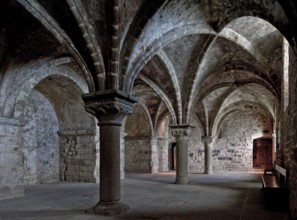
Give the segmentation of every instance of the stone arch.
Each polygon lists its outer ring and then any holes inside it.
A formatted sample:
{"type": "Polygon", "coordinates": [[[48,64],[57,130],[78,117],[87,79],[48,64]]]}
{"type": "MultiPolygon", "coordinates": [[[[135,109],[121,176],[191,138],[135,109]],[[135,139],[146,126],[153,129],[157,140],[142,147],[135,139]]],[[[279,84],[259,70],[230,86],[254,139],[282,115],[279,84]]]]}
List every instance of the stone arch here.
{"type": "MultiPolygon", "coordinates": [[[[7,110],[11,111],[14,117],[19,119],[24,126],[23,133],[24,141],[23,145],[25,180],[26,184],[32,184],[55,181],[94,182],[98,181],[98,173],[95,172],[96,163],[96,159],[99,155],[93,152],[98,152],[99,146],[99,141],[95,118],[87,113],[84,108],[84,104],[80,94],[88,92],[88,85],[79,75],[69,68],[65,66],[55,65],[48,65],[54,63],[50,62],[39,68],[28,76],[24,78],[15,98],[15,107],[7,110]],[[53,173],[51,177],[45,178],[44,173],[53,173]],[[35,171],[30,173],[33,169],[35,171]]],[[[25,70],[30,71],[30,69],[25,70]]]]}
{"type": "MultiPolygon", "coordinates": [[[[14,110],[9,111],[13,111],[14,117],[14,118],[18,118],[21,116],[22,112],[22,106],[25,100],[29,97],[30,93],[35,86],[43,80],[50,76],[58,76],[67,78],[74,82],[80,88],[83,93],[87,93],[88,92],[88,88],[86,83],[79,75],[74,72],[69,68],[65,67],[56,67],[48,69],[48,71],[40,69],[40,71],[36,72],[34,72],[34,75],[30,76],[30,78],[24,82],[22,86],[20,87],[18,95],[15,102],[15,106],[14,110]]],[[[8,114],[9,110],[6,110],[5,113],[8,114]]]]}
{"type": "Polygon", "coordinates": [[[169,136],[168,134],[169,130],[170,118],[170,114],[168,113],[161,118],[160,119],[156,125],[157,129],[156,127],[156,136],[164,138],[168,138],[169,136]]]}
{"type": "MultiPolygon", "coordinates": [[[[238,10],[238,6],[242,4],[241,2],[236,2],[235,7],[229,9],[229,13],[224,16],[221,20],[218,25],[218,30],[221,30],[227,25],[231,22],[241,17],[253,16],[254,17],[259,18],[271,24],[282,33],[285,37],[290,38],[291,34],[286,30],[290,28],[289,20],[290,16],[282,5],[288,4],[281,0],[273,1],[265,0],[263,1],[253,1],[253,3],[247,3],[247,5],[251,4],[249,10],[238,10]]],[[[220,10],[225,10],[224,6],[220,10]]]]}
{"type": "Polygon", "coordinates": [[[216,3],[209,3],[207,8],[203,2],[193,5],[191,12],[192,12],[191,18],[195,18],[201,22],[197,24],[192,20],[184,20],[181,15],[173,14],[171,23],[162,22],[158,22],[156,27],[154,21],[157,15],[164,13],[171,8],[172,12],[174,7],[184,7],[181,1],[170,4],[166,4],[166,9],[158,11],[151,17],[151,25],[145,29],[143,28],[140,36],[136,39],[134,39],[135,44],[134,49],[140,49],[143,53],[136,53],[136,57],[130,57],[130,62],[125,64],[125,72],[123,76],[124,80],[123,89],[131,92],[134,79],[135,79],[138,71],[140,63],[145,62],[150,59],[148,56],[144,56],[144,53],[150,54],[150,58],[154,55],[154,51],[158,51],[162,46],[167,44],[168,41],[172,41],[175,38],[181,37],[181,35],[186,35],[196,33],[199,31],[208,29],[207,34],[212,34],[217,35],[216,31],[220,31],[229,23],[239,17],[248,16],[260,17],[278,28],[282,33],[286,33],[285,29],[288,27],[288,18],[281,6],[278,2],[274,2],[264,1],[264,3],[257,2],[247,3],[246,7],[248,7],[252,10],[237,10],[242,8],[239,4],[243,4],[241,3],[233,4],[237,7],[228,6],[228,14],[225,13],[226,9],[224,4],[220,5],[216,3]],[[206,19],[212,20],[212,16],[222,16],[222,19],[218,22],[207,22],[206,19]],[[214,8],[212,13],[203,10],[213,6],[214,8]],[[153,27],[155,28],[154,37],[149,33],[153,27]],[[149,39],[143,39],[145,34],[147,30],[147,36],[150,36],[149,39]],[[168,36],[167,33],[170,33],[172,37],[168,36]],[[138,44],[137,42],[143,42],[138,44]],[[177,4],[181,3],[181,5],[177,4]]]}
{"type": "Polygon", "coordinates": [[[152,43],[152,44],[147,46],[148,49],[142,53],[140,53],[134,61],[129,64],[127,68],[127,72],[128,74],[124,76],[124,80],[123,89],[128,92],[132,90],[134,82],[137,76],[141,70],[152,57],[156,55],[156,51],[160,51],[162,48],[176,40],[177,38],[193,34],[208,34],[215,35],[216,33],[209,27],[205,27],[205,25],[199,25],[195,26],[191,25],[183,25],[182,27],[174,28],[176,29],[170,31],[163,36],[162,39],[158,39],[153,42],[152,43]]]}
{"type": "Polygon", "coordinates": [[[175,124],[177,121],[177,119],[174,107],[167,96],[163,90],[159,88],[159,86],[154,83],[148,78],[144,76],[140,76],[140,78],[154,90],[162,100],[163,102],[166,106],[168,110],[169,111],[173,121],[175,124]]]}
{"type": "MultiPolygon", "coordinates": [[[[54,37],[62,44],[65,45],[72,55],[82,71],[86,81],[90,87],[90,91],[94,91],[96,86],[94,83],[93,78],[88,70],[87,66],[85,62],[69,36],[66,33],[60,26],[55,19],[54,19],[49,15],[47,13],[43,8],[38,2],[34,2],[28,3],[27,1],[19,0],[17,1],[39,21],[47,30],[51,32],[54,37]]],[[[99,70],[100,74],[102,69],[101,64],[103,62],[100,56],[100,52],[95,50],[94,48],[89,51],[94,54],[96,58],[94,59],[95,65],[99,70]],[[98,60],[100,62],[95,62],[98,60]]],[[[88,42],[90,42],[89,37],[85,32],[84,36],[88,42]]],[[[89,26],[84,25],[83,28],[89,29],[89,26]]],[[[72,6],[71,9],[75,11],[77,9],[72,6]]],[[[96,47],[96,45],[92,44],[90,48],[96,47]]],[[[83,11],[83,6],[82,9],[83,11]]],[[[86,20],[86,16],[85,17],[86,20]]]]}
{"type": "Polygon", "coordinates": [[[242,101],[240,102],[232,103],[232,104],[224,108],[218,115],[215,120],[212,130],[212,135],[215,136],[219,136],[220,130],[224,121],[228,115],[232,114],[233,112],[240,111],[248,111],[252,108],[258,109],[257,110],[257,112],[262,115],[269,118],[272,122],[274,121],[274,117],[268,109],[264,106],[260,104],[252,102],[242,101]]]}
{"type": "Polygon", "coordinates": [[[199,118],[197,114],[194,114],[193,116],[196,123],[196,125],[199,129],[201,133],[202,138],[204,136],[206,136],[207,127],[206,129],[205,126],[202,125],[204,124],[202,124],[200,119],[199,118]]]}
{"type": "Polygon", "coordinates": [[[178,117],[177,117],[179,122],[181,123],[182,121],[182,101],[180,89],[178,83],[177,75],[176,74],[175,69],[173,66],[173,65],[168,56],[164,51],[161,51],[157,53],[157,55],[165,64],[168,70],[168,72],[173,83],[173,86],[176,92],[176,97],[178,105],[177,113],[178,117]]]}
{"type": "MultiPolygon", "coordinates": [[[[186,120],[189,120],[192,108],[195,103],[195,99],[201,90],[202,84],[211,75],[217,73],[214,71],[210,72],[209,70],[205,70],[207,65],[208,60],[212,60],[213,57],[210,51],[215,45],[217,39],[224,39],[229,42],[233,43],[245,51],[249,54],[258,62],[261,67],[262,72],[266,75],[264,77],[268,78],[272,71],[269,64],[255,45],[251,44],[249,40],[244,35],[244,33],[237,32],[233,30],[231,25],[234,20],[238,20],[246,18],[247,19],[254,19],[259,20],[263,22],[273,29],[277,30],[275,26],[274,26],[268,21],[261,18],[250,16],[245,16],[241,17],[238,17],[231,21],[223,28],[214,39],[206,51],[204,56],[197,70],[196,79],[195,77],[194,82],[192,85],[191,93],[188,100],[186,111],[186,120]]],[[[279,92],[273,83],[268,81],[272,85],[273,89],[279,92]]],[[[217,63],[219,60],[217,58],[217,63]]]]}

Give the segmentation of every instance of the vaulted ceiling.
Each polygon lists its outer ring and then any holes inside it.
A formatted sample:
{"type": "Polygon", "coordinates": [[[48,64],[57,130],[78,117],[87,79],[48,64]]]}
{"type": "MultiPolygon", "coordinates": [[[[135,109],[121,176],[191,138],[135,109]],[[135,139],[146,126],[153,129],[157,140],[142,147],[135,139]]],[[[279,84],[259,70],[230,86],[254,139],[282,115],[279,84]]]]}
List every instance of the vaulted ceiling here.
{"type": "Polygon", "coordinates": [[[60,57],[70,57],[74,60],[69,66],[81,74],[87,82],[90,92],[114,88],[137,96],[150,115],[156,127],[166,115],[170,115],[174,124],[189,123],[194,115],[199,119],[205,134],[208,127],[211,132],[221,118],[233,111],[256,111],[274,120],[280,104],[283,78],[283,53],[284,37],[288,40],[292,47],[296,49],[296,27],[297,9],[295,1],[257,0],[234,1],[230,0],[175,0],[171,1],[129,0],[108,1],[100,0],[57,0],[53,1],[41,0],[2,0],[0,4],[0,64],[1,80],[12,65],[19,66],[32,62],[60,57]]]}

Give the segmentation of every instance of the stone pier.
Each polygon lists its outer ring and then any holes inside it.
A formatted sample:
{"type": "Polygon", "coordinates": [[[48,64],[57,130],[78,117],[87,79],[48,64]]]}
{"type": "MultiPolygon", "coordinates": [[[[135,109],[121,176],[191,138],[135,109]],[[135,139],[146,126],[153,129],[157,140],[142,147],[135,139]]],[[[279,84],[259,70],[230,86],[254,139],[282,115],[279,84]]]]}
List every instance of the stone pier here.
{"type": "Polygon", "coordinates": [[[176,139],[177,153],[176,177],[176,184],[188,184],[189,180],[188,179],[188,153],[189,137],[191,134],[193,126],[189,125],[170,125],[171,130],[172,134],[176,139]]]}
{"type": "Polygon", "coordinates": [[[121,168],[120,164],[121,144],[121,128],[124,117],[132,112],[133,106],[136,100],[117,90],[107,90],[109,91],[97,92],[94,94],[88,94],[83,96],[86,110],[92,114],[95,115],[98,120],[98,124],[100,127],[100,201],[92,208],[86,211],[89,213],[105,215],[112,215],[124,213],[129,209],[128,205],[121,202],[121,168]]]}
{"type": "Polygon", "coordinates": [[[202,142],[204,143],[205,153],[205,160],[204,173],[207,174],[211,174],[213,173],[212,166],[213,161],[212,158],[212,146],[215,140],[215,138],[211,136],[205,136],[203,137],[202,138],[202,142]]]}

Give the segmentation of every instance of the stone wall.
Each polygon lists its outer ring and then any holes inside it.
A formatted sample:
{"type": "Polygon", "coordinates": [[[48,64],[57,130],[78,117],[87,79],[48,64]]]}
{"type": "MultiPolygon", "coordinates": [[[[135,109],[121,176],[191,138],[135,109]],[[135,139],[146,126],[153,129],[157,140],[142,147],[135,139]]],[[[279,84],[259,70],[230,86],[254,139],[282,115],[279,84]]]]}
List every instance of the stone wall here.
{"type": "MultiPolygon", "coordinates": [[[[232,113],[226,117],[222,125],[222,128],[219,136],[213,144],[213,171],[253,171],[253,139],[263,136],[263,130],[268,130],[272,132],[272,121],[258,113],[245,111],[245,112],[232,113]]],[[[201,132],[196,122],[192,133],[189,142],[189,147],[188,152],[189,156],[188,161],[189,173],[204,173],[204,145],[201,140],[201,132]]]]}
{"type": "Polygon", "coordinates": [[[263,136],[263,131],[266,130],[270,131],[271,134],[273,129],[272,121],[258,113],[244,111],[246,112],[238,112],[230,114],[225,120],[222,125],[220,136],[217,140],[213,145],[213,166],[214,170],[221,171],[249,171],[253,170],[253,139],[255,139],[263,136]]]}
{"type": "Polygon", "coordinates": [[[159,170],[160,172],[165,171],[169,171],[169,162],[168,157],[169,157],[168,153],[169,149],[169,139],[167,138],[158,138],[157,143],[158,150],[159,170]]]}
{"type": "Polygon", "coordinates": [[[296,137],[297,129],[297,110],[296,112],[297,104],[296,106],[297,100],[297,61],[296,56],[291,49],[289,57],[290,61],[289,70],[289,104],[286,110],[282,113],[281,130],[281,142],[280,147],[277,151],[278,164],[284,166],[289,172],[289,176],[288,185],[290,189],[290,207],[292,219],[297,219],[297,143],[297,135],[296,137]]]}
{"type": "Polygon", "coordinates": [[[143,138],[142,140],[139,136],[137,139],[135,139],[127,137],[125,139],[125,172],[142,173],[151,173],[152,154],[151,145],[151,139],[149,138],[143,138]]]}
{"type": "MultiPolygon", "coordinates": [[[[248,111],[241,112],[235,112],[228,115],[223,122],[219,136],[213,144],[213,171],[253,171],[253,140],[263,136],[263,130],[269,130],[271,134],[273,129],[272,120],[256,112],[248,111]]],[[[155,167],[158,166],[158,171],[168,171],[169,166],[168,153],[170,143],[174,142],[174,137],[167,138],[163,138],[164,134],[156,140],[156,144],[158,151],[154,151],[154,139],[153,141],[148,137],[137,137],[134,133],[134,137],[127,136],[125,139],[125,172],[154,172],[155,167]]],[[[201,132],[198,123],[193,123],[195,127],[190,137],[188,153],[189,155],[188,161],[189,173],[204,173],[204,145],[201,140],[201,132]]]]}
{"type": "Polygon", "coordinates": [[[6,199],[24,195],[24,175],[23,162],[22,141],[23,143],[22,134],[22,129],[18,121],[13,119],[9,119],[0,117],[0,199],[6,199]]]}
{"type": "Polygon", "coordinates": [[[158,164],[158,156],[156,156],[156,150],[157,149],[153,150],[152,141],[152,133],[149,120],[150,120],[144,109],[140,105],[136,105],[133,110],[133,114],[127,117],[124,126],[124,130],[127,135],[125,138],[125,172],[133,172],[140,173],[138,172],[148,173],[152,172],[152,167],[156,164],[158,164]],[[152,155],[154,155],[155,160],[152,162],[152,155]]]}
{"type": "Polygon", "coordinates": [[[94,131],[90,130],[74,130],[72,131],[60,131],[60,164],[59,177],[61,181],[80,182],[96,182],[96,178],[94,174],[95,169],[96,165],[96,156],[98,153],[96,147],[95,135],[94,131]]]}
{"type": "Polygon", "coordinates": [[[154,138],[152,139],[151,140],[151,160],[150,165],[151,169],[151,173],[158,173],[159,171],[159,149],[157,143],[158,145],[158,140],[154,138]]]}
{"type": "Polygon", "coordinates": [[[66,67],[58,67],[64,62],[68,62],[68,59],[60,59],[62,60],[42,61],[38,64],[32,63],[19,68],[15,67],[11,68],[8,73],[7,78],[2,78],[5,85],[1,89],[1,111],[4,116],[0,120],[0,199],[14,197],[23,194],[26,185],[59,181],[59,149],[60,141],[57,133],[60,129],[64,130],[78,130],[87,127],[94,128],[94,118],[85,112],[81,96],[82,92],[87,92],[88,88],[86,82],[76,73],[66,67]],[[17,119],[7,119],[14,116],[17,119]]]}
{"type": "Polygon", "coordinates": [[[59,138],[57,132],[59,127],[55,112],[51,104],[40,92],[33,90],[30,95],[29,99],[23,113],[23,119],[26,123],[23,128],[23,134],[24,142],[23,146],[24,160],[24,173],[25,171],[24,182],[26,185],[30,185],[40,183],[54,182],[59,180],[58,176],[59,170],[59,138]]]}
{"type": "Polygon", "coordinates": [[[99,144],[98,139],[99,131],[96,129],[95,118],[90,114],[85,111],[83,100],[81,99],[82,89],[72,79],[61,76],[54,75],[42,80],[36,87],[41,93],[45,95],[53,107],[58,121],[58,125],[59,140],[56,145],[57,149],[58,159],[57,163],[58,167],[58,179],[63,181],[86,182],[97,182],[99,178],[99,164],[95,162],[99,155],[99,144]]]}
{"type": "Polygon", "coordinates": [[[204,170],[204,146],[201,140],[201,132],[199,128],[197,123],[192,125],[196,126],[195,127],[192,131],[192,133],[189,142],[189,146],[188,150],[189,156],[188,160],[189,166],[189,172],[192,173],[202,173],[204,170]]]}
{"type": "Polygon", "coordinates": [[[169,147],[170,143],[169,134],[169,128],[170,120],[169,116],[166,116],[159,125],[157,132],[157,136],[158,136],[157,140],[158,156],[159,161],[158,162],[159,166],[159,170],[160,172],[165,171],[169,171],[169,168],[171,168],[169,165],[169,147]]]}
{"type": "Polygon", "coordinates": [[[69,80],[52,77],[41,82],[30,94],[24,105],[24,110],[22,116],[22,120],[25,124],[24,129],[24,158],[25,184],[32,184],[50,182],[62,180],[63,181],[98,182],[99,173],[95,171],[95,166],[99,171],[99,166],[95,159],[99,157],[98,140],[95,140],[96,134],[95,121],[93,117],[84,110],[83,104],[80,96],[81,90],[69,80]],[[67,89],[71,90],[71,94],[67,89]]]}

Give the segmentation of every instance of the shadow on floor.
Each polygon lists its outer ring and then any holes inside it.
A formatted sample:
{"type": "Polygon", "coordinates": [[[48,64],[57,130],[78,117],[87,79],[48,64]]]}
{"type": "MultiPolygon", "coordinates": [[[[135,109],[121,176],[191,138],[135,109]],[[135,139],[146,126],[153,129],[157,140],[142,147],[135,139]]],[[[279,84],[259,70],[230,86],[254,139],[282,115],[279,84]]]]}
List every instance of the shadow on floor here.
{"type": "Polygon", "coordinates": [[[187,185],[179,185],[173,184],[175,177],[173,172],[168,173],[150,174],[127,174],[126,179],[122,180],[122,201],[129,205],[131,209],[128,213],[110,217],[85,214],[86,209],[91,207],[99,201],[99,189],[98,184],[82,183],[57,183],[45,184],[28,187],[25,197],[12,199],[2,200],[0,204],[0,220],[30,220],[46,220],[50,219],[55,220],[113,219],[132,220],[137,219],[144,220],[148,219],[175,220],[191,219],[208,220],[223,220],[227,219],[250,220],[289,220],[288,216],[284,210],[267,210],[262,207],[260,195],[261,188],[260,175],[251,173],[220,173],[208,176],[201,174],[189,174],[191,183],[187,185]]]}

